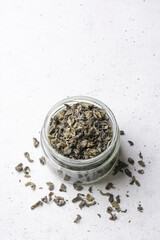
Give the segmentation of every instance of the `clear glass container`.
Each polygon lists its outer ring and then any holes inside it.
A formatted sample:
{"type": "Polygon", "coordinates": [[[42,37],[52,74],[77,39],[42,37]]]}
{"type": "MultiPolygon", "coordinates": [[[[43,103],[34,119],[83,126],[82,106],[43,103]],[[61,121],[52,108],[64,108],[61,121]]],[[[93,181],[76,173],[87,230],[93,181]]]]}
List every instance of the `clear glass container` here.
{"type": "Polygon", "coordinates": [[[113,168],[116,163],[118,156],[120,144],[120,135],[118,126],[115,118],[111,110],[102,102],[96,99],[90,97],[84,96],[77,96],[73,97],[70,97],[63,100],[54,105],[50,110],[47,115],[42,128],[41,133],[41,145],[48,164],[56,175],[60,178],[71,183],[79,182],[85,184],[92,183],[101,179],[109,173],[113,168]],[[113,135],[111,143],[107,149],[100,154],[95,157],[86,160],[80,159],[74,159],[68,158],[58,153],[50,144],[48,140],[48,129],[51,117],[53,116],[65,108],[65,104],[72,105],[79,102],[83,102],[93,104],[98,107],[104,110],[109,118],[113,129],[113,135]]]}

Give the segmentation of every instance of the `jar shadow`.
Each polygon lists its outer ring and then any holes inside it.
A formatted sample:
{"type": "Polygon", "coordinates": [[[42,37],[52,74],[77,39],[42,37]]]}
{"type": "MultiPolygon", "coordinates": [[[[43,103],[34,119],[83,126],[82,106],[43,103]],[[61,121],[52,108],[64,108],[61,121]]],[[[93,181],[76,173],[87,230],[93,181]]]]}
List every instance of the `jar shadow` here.
{"type": "MultiPolygon", "coordinates": [[[[117,174],[113,175],[115,166],[117,166],[118,160],[116,164],[113,168],[106,176],[94,184],[95,186],[101,184],[105,184],[109,182],[112,182],[116,180],[116,182],[120,182],[122,179],[126,178],[126,175],[124,173],[124,169],[122,170],[123,172],[120,172],[120,170],[117,174]]],[[[118,159],[126,163],[127,164],[129,163],[127,162],[126,159],[125,149],[124,151],[123,146],[120,146],[119,155],[118,159]]],[[[130,166],[127,167],[130,171],[129,167],[130,166]]]]}

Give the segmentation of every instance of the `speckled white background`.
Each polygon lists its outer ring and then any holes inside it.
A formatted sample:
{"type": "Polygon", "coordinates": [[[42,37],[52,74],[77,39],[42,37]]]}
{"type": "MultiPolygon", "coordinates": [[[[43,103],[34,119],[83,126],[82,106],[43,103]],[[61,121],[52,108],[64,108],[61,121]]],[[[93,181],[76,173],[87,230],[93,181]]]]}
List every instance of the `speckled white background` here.
{"type": "MultiPolygon", "coordinates": [[[[11,240],[38,240],[72,240],[104,239],[117,240],[131,239],[144,240],[160,240],[160,193],[159,189],[160,153],[159,149],[160,135],[160,35],[160,0],[136,0],[132,1],[126,0],[96,0],[88,1],[70,0],[66,1],[42,0],[14,0],[1,0],[0,5],[0,140],[0,239],[11,240]],[[87,95],[95,97],[106,103],[114,112],[120,127],[126,134],[121,140],[121,156],[125,160],[130,156],[137,161],[139,150],[143,153],[146,166],[144,175],[135,174],[142,185],[140,188],[129,185],[129,177],[119,174],[115,177],[110,176],[102,182],[98,183],[94,186],[93,194],[99,204],[91,208],[80,210],[70,202],[60,209],[53,203],[31,211],[30,206],[41,197],[48,193],[45,181],[53,181],[56,187],[55,191],[56,195],[61,182],[54,176],[47,166],[41,166],[38,161],[40,154],[40,148],[35,150],[32,145],[32,136],[39,138],[39,132],[47,112],[52,105],[65,97],[74,95],[87,95]],[[97,192],[98,187],[103,189],[107,181],[114,181],[116,188],[113,193],[121,195],[121,207],[128,210],[127,214],[118,213],[118,220],[114,222],[108,220],[106,209],[108,205],[108,200],[97,192]],[[32,181],[45,189],[33,191],[29,188],[25,188],[24,184],[28,180],[14,171],[15,165],[20,162],[29,164],[23,156],[24,151],[29,151],[35,160],[35,164],[30,164],[32,172],[32,181]],[[72,223],[77,213],[81,214],[82,220],[78,225],[72,223]],[[144,209],[144,213],[137,212],[137,205],[140,200],[144,209]],[[129,146],[126,140],[133,140],[135,144],[134,148],[129,146]],[[124,197],[128,189],[130,198],[124,197]],[[103,215],[101,219],[97,216],[97,212],[103,215]]],[[[68,192],[61,195],[70,200],[76,193],[71,185],[68,185],[68,192]]],[[[83,192],[87,192],[87,186],[83,192]]],[[[136,162],[135,167],[139,169],[136,162]]]]}

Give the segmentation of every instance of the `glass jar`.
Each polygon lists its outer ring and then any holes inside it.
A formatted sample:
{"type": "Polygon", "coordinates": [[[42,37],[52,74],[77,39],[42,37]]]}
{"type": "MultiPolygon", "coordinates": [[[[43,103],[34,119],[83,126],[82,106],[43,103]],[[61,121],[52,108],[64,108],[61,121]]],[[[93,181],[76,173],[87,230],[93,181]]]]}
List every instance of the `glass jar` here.
{"type": "Polygon", "coordinates": [[[109,173],[113,168],[116,163],[118,156],[120,144],[120,135],[118,126],[115,118],[111,110],[102,102],[96,99],[90,97],[84,96],[77,96],[73,97],[70,97],[63,100],[54,105],[50,110],[47,115],[42,128],[41,133],[41,145],[47,161],[49,165],[56,174],[58,176],[62,179],[71,183],[80,182],[83,184],[92,183],[101,179],[109,173]],[[50,144],[48,140],[48,129],[51,117],[52,117],[59,112],[65,108],[65,104],[72,105],[79,102],[93,104],[98,107],[104,110],[109,118],[111,124],[113,129],[113,135],[111,143],[107,149],[100,154],[95,157],[86,160],[80,159],[74,159],[68,158],[58,153],[50,144]]]}

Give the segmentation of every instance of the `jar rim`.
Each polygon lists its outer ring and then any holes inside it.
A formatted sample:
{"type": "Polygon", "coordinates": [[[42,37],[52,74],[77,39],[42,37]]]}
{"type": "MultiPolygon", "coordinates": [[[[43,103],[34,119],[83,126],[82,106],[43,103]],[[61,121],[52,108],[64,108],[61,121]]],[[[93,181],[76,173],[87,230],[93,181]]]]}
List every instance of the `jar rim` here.
{"type": "Polygon", "coordinates": [[[74,97],[69,97],[62,100],[58,102],[53,106],[51,108],[47,114],[44,123],[42,130],[42,135],[44,139],[45,144],[49,150],[52,155],[58,160],[69,165],[76,166],[85,166],[89,164],[94,164],[103,159],[106,155],[110,154],[114,147],[116,143],[119,130],[115,117],[110,108],[98,99],[87,96],[72,96],[74,97]],[[97,105],[105,111],[111,122],[113,129],[113,135],[111,143],[108,148],[106,148],[103,152],[96,156],[92,158],[86,159],[73,159],[62,155],[55,150],[49,143],[47,133],[48,135],[48,128],[50,120],[50,118],[56,113],[56,109],[58,111],[62,105],[64,109],[64,104],[66,104],[70,102],[74,103],[81,102],[88,102],[97,105]]]}

